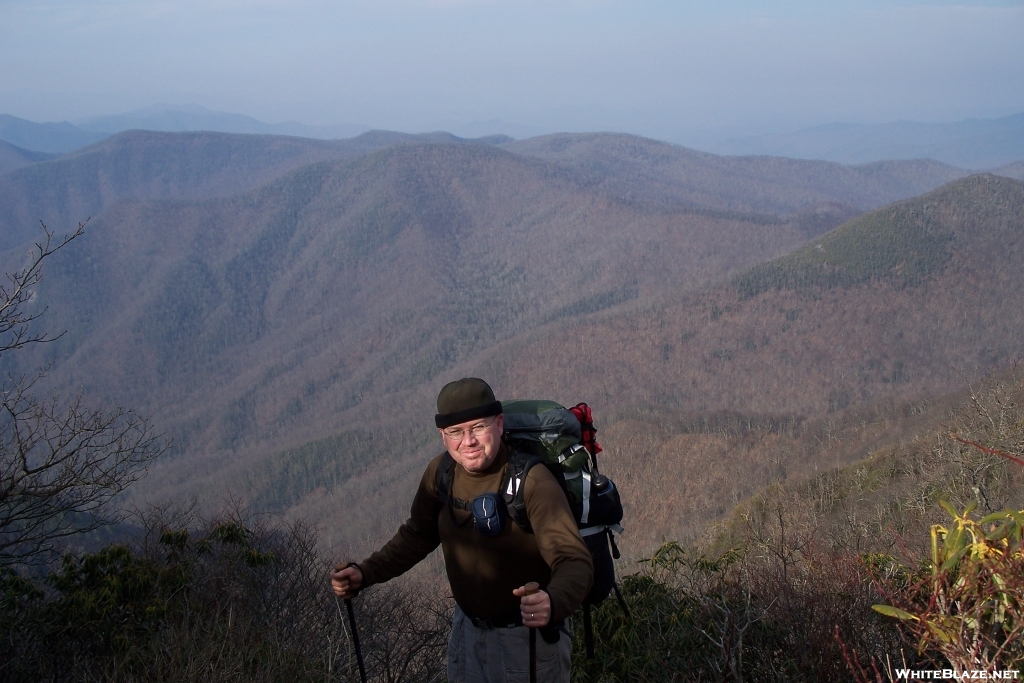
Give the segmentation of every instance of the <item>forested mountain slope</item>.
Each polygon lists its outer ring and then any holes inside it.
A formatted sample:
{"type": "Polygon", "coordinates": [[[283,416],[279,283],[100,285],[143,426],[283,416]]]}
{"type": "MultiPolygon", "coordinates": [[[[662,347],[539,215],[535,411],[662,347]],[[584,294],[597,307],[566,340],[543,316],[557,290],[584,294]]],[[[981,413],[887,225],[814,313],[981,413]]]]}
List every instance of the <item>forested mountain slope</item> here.
{"type": "MultiPolygon", "coordinates": [[[[659,452],[682,468],[677,479],[648,474],[666,485],[706,471],[711,458],[731,460],[739,438],[757,465],[751,479],[725,467],[701,490],[715,505],[694,502],[678,519],[698,523],[722,511],[758,481],[813,458],[814,421],[856,409],[879,415],[878,401],[901,402],[948,389],[958,381],[948,365],[1003,363],[1017,351],[1018,323],[999,309],[1016,294],[1020,183],[988,176],[962,180],[932,194],[860,217],[809,247],[832,249],[845,231],[899,234],[922,213],[928,230],[910,240],[911,256],[896,260],[847,254],[848,275],[818,282],[792,274],[821,264],[802,255],[772,265],[782,276],[742,274],[745,269],[791,252],[861,211],[932,186],[957,170],[914,162],[857,169],[815,162],[715,157],[628,136],[570,136],[518,143],[372,132],[343,143],[214,134],[153,134],[132,132],[58,160],[37,163],[0,176],[5,264],[17,265],[42,209],[56,231],[93,213],[86,236],[53,258],[34,301],[48,329],[69,331],[59,341],[20,356],[15,373],[52,362],[47,389],[87,392],[95,401],[130,405],[152,415],[174,441],[174,449],[139,490],[140,497],[214,497],[232,490],[265,509],[331,518],[354,506],[371,511],[350,533],[363,538],[405,513],[389,503],[412,487],[426,456],[437,447],[430,425],[437,388],[446,380],[471,373],[490,378],[501,397],[540,396],[595,404],[615,462],[639,476],[659,452]],[[982,278],[977,258],[1001,265],[997,279],[982,278]],[[700,431],[709,442],[676,443],[700,431]]],[[[893,429],[881,427],[863,438],[888,438],[893,429]]],[[[868,252],[882,254],[888,244],[875,238],[868,252]]]]}
{"type": "Polygon", "coordinates": [[[70,332],[51,349],[69,359],[53,370],[53,382],[71,381],[108,398],[119,396],[140,407],[188,422],[188,444],[201,448],[234,448],[291,433],[328,433],[346,411],[369,397],[405,392],[492,345],[535,327],[630,301],[650,300],[711,282],[731,270],[789,250],[805,240],[803,228],[793,221],[631,205],[588,190],[541,163],[482,145],[415,145],[393,147],[358,159],[305,166],[256,191],[229,198],[200,201],[124,201],[96,218],[81,245],[56,259],[39,298],[51,307],[51,321],[70,332]]]}
{"type": "Polygon", "coordinates": [[[1018,161],[998,168],[993,171],[994,173],[1019,180],[1024,180],[1024,161],[1018,161]]]}
{"type": "MultiPolygon", "coordinates": [[[[0,175],[0,195],[7,199],[0,215],[0,250],[32,238],[40,220],[49,225],[67,225],[97,214],[125,199],[199,199],[229,196],[257,188],[299,167],[324,160],[359,157],[393,145],[438,142],[453,144],[473,143],[446,133],[413,135],[375,130],[347,140],[318,140],[296,137],[199,132],[195,133],[165,133],[149,131],[127,131],[54,160],[0,175]]],[[[54,156],[36,154],[33,162],[54,156]]],[[[478,143],[503,142],[503,137],[478,143]]]]}
{"type": "Polygon", "coordinates": [[[20,148],[50,154],[65,153],[101,140],[107,134],[84,130],[68,122],[52,123],[37,123],[7,114],[0,114],[0,139],[20,148]]]}
{"type": "Polygon", "coordinates": [[[528,396],[544,390],[565,401],[586,396],[606,417],[607,440],[615,446],[607,465],[632,483],[624,490],[639,511],[647,499],[672,500],[677,530],[696,528],[775,478],[808,473],[866,456],[868,448],[910,437],[944,417],[944,395],[990,369],[1019,360],[1024,340],[1024,183],[981,174],[957,181],[929,194],[866,214],[819,238],[794,253],[743,272],[729,284],[616,315],[599,315],[526,342],[515,341],[478,367],[510,396],[528,396]]]}
{"type": "Polygon", "coordinates": [[[433,392],[446,379],[474,373],[489,378],[502,398],[546,396],[569,404],[586,398],[598,412],[606,471],[621,482],[638,552],[648,551],[663,538],[686,538],[768,483],[855,461],[877,448],[903,442],[940,424],[951,404],[944,396],[961,388],[967,378],[1018,358],[1024,333],[1020,281],[1024,239],[1024,184],[995,176],[973,176],[926,195],[860,217],[786,257],[741,273],[727,285],[636,300],[616,309],[554,321],[469,354],[412,390],[366,396],[349,426],[330,439],[233,466],[211,476],[210,482],[240,482],[270,509],[331,520],[359,508],[359,524],[333,527],[336,540],[355,544],[384,533],[406,513],[388,504],[398,490],[410,494],[426,457],[438,447],[430,426],[433,392]]]}
{"type": "MultiPolygon", "coordinates": [[[[965,396],[960,391],[967,381],[1020,358],[1023,337],[1024,183],[982,174],[859,217],[789,255],[740,273],[728,284],[550,325],[492,347],[443,373],[439,381],[472,373],[489,378],[502,398],[546,396],[569,404],[585,398],[598,414],[604,471],[621,483],[634,551],[649,552],[662,540],[696,536],[711,522],[766,485],[784,479],[798,480],[936,430],[965,396]]],[[[329,520],[359,508],[359,524],[331,527],[338,542],[358,544],[382,535],[406,513],[387,504],[396,489],[411,493],[425,458],[439,447],[429,432],[431,397],[425,389],[404,406],[425,427],[417,436],[397,430],[346,430],[338,440],[280,454],[234,471],[272,508],[329,520]],[[340,462],[335,455],[340,444],[369,456],[362,462],[340,462]]],[[[379,401],[380,414],[393,417],[387,401],[379,401]]]]}
{"type": "Polygon", "coordinates": [[[540,158],[575,182],[629,201],[785,215],[803,212],[812,231],[824,218],[843,217],[926,191],[967,173],[929,161],[886,162],[853,168],[831,163],[760,157],[727,158],[694,151],[666,143],[620,134],[560,135],[515,142],[498,136],[471,142],[445,133],[413,135],[375,130],[347,140],[327,141],[283,136],[129,131],[49,162],[22,168],[21,160],[0,177],[0,195],[6,199],[0,215],[0,249],[9,248],[32,238],[39,221],[54,225],[74,224],[124,199],[191,199],[233,195],[263,185],[287,171],[321,160],[361,156],[388,147],[405,144],[496,144],[516,154],[540,158]]]}
{"type": "Polygon", "coordinates": [[[0,176],[0,196],[5,197],[4,209],[0,214],[0,248],[7,249],[34,237],[40,220],[57,229],[99,214],[118,201],[135,198],[166,198],[189,199],[229,195],[261,185],[284,172],[305,164],[341,154],[338,144],[295,138],[198,133],[173,134],[133,131],[109,138],[89,147],[51,161],[31,165],[0,176]]]}
{"type": "MultiPolygon", "coordinates": [[[[1021,345],[1019,306],[1024,240],[1024,183],[996,176],[980,175],[955,182],[931,193],[863,215],[786,256],[739,273],[729,285],[687,294],[617,316],[598,316],[538,340],[552,366],[537,372],[548,382],[587,386],[588,394],[652,404],[680,405],[695,410],[737,410],[812,415],[836,408],[834,389],[845,387],[841,407],[886,397],[901,398],[956,378],[950,362],[965,370],[1010,361],[1021,345]],[[593,346],[583,358],[578,354],[580,337],[593,346]]],[[[507,369],[511,389],[532,381],[529,364],[507,369]]]]}
{"type": "Polygon", "coordinates": [[[931,160],[886,161],[857,166],[845,166],[834,162],[800,160],[762,156],[728,157],[714,155],[644,138],[614,134],[559,134],[506,143],[503,147],[519,154],[534,156],[578,176],[587,183],[633,201],[726,208],[734,211],[792,214],[824,202],[838,202],[864,211],[925,192],[969,173],[931,160]]]}
{"type": "Polygon", "coordinates": [[[18,147],[0,139],[0,174],[38,162],[48,160],[57,155],[40,152],[35,152],[18,147]]]}

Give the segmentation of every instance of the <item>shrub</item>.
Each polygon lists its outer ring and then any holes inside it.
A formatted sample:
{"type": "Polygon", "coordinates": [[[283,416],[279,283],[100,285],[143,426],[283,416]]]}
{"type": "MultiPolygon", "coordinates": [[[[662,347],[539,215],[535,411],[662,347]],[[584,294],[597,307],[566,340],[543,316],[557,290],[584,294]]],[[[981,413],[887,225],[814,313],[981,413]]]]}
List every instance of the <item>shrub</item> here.
{"type": "MultiPolygon", "coordinates": [[[[272,526],[238,511],[205,521],[191,515],[153,511],[141,517],[143,534],[133,545],[115,544],[91,553],[68,557],[42,580],[33,580],[5,569],[0,580],[0,681],[288,681],[358,681],[346,617],[329,588],[326,560],[316,550],[316,532],[302,523],[272,526]]],[[[447,603],[411,588],[383,587],[369,591],[355,603],[368,673],[377,681],[417,683],[440,679],[449,612],[447,603]]]]}
{"type": "Polygon", "coordinates": [[[928,657],[939,667],[947,663],[958,671],[977,670],[989,671],[1014,669],[1024,664],[1024,518],[1024,510],[995,512],[980,519],[972,519],[973,504],[960,513],[943,501],[943,506],[953,519],[949,526],[933,525],[931,554],[927,561],[909,570],[893,563],[880,563],[876,567],[876,579],[891,604],[874,605],[879,613],[898,619],[908,635],[916,644],[918,652],[928,657]]]}

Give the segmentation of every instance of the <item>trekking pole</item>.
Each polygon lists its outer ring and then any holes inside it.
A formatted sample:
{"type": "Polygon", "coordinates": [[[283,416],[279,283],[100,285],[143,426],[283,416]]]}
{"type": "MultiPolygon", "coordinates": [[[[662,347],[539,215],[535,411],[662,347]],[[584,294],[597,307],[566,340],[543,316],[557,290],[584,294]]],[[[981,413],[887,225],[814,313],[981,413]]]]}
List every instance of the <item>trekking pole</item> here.
{"type": "Polygon", "coordinates": [[[352,602],[349,597],[344,600],[346,606],[351,628],[352,635],[352,639],[356,655],[362,683],[367,683],[367,679],[365,671],[363,659],[359,642],[352,602]]]}
{"type": "MultiPolygon", "coordinates": [[[[530,683],[536,683],[537,679],[536,674],[536,641],[537,629],[534,627],[529,627],[529,679],[530,683]]],[[[527,595],[537,593],[540,587],[537,582],[528,582],[524,587],[527,595]]]]}

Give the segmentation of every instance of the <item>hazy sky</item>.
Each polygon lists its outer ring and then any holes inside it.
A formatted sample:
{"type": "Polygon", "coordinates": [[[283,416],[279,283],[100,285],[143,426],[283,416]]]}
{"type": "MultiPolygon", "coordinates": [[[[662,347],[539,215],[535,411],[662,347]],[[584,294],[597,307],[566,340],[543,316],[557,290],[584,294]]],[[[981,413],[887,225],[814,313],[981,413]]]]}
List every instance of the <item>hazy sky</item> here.
{"type": "Polygon", "coordinates": [[[92,115],[120,113],[158,103],[187,104],[246,114],[267,122],[355,123],[414,132],[495,120],[521,125],[533,132],[560,130],[619,130],[678,140],[698,130],[746,132],[784,131],[826,122],[948,121],[996,117],[1024,111],[1024,0],[975,2],[793,0],[789,2],[617,0],[161,0],[0,0],[0,111],[36,121],[75,120],[92,115]]]}

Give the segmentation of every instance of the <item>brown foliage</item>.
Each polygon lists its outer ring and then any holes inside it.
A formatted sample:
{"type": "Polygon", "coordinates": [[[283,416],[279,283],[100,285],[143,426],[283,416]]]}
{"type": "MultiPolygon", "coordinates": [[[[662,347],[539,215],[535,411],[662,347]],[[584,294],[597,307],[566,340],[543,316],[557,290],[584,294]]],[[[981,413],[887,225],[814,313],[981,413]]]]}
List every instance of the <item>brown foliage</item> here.
{"type": "MultiPolygon", "coordinates": [[[[187,508],[147,510],[136,517],[143,534],[133,545],[111,545],[93,553],[66,557],[62,566],[51,573],[41,590],[13,573],[0,573],[0,681],[45,681],[342,681],[356,683],[359,679],[350,625],[340,603],[330,591],[327,577],[328,561],[319,553],[317,533],[306,524],[278,525],[234,507],[213,518],[203,519],[187,508]]],[[[355,600],[356,620],[369,679],[378,683],[418,683],[441,680],[451,603],[442,597],[407,584],[371,589],[355,600]]]]}

